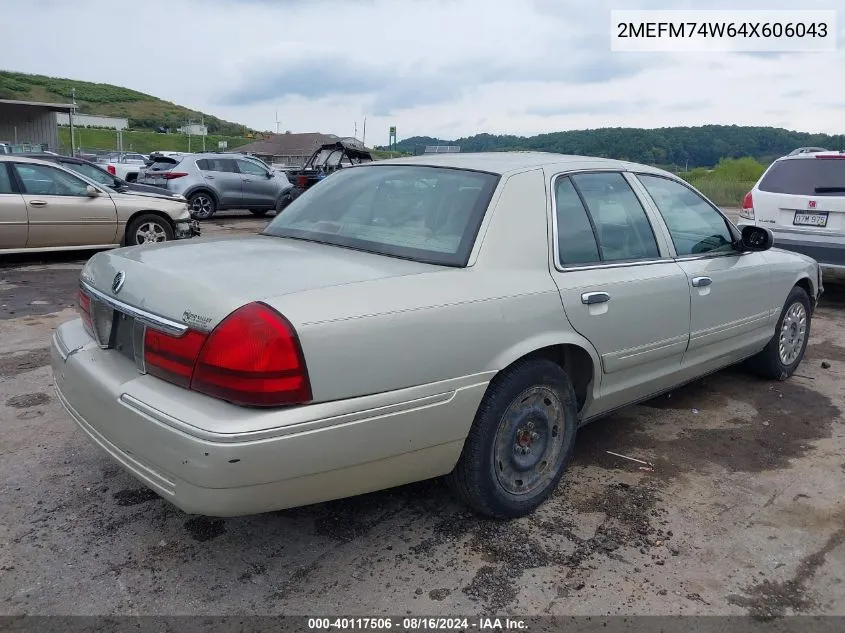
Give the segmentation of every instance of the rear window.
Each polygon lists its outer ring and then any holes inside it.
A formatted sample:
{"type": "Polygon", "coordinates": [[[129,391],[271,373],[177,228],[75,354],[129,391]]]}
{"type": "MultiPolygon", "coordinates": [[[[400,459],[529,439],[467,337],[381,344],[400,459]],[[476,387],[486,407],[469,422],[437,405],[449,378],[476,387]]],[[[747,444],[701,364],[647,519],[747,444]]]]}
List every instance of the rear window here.
{"type": "Polygon", "coordinates": [[[466,266],[478,229],[499,179],[495,174],[446,168],[400,165],[376,165],[339,170],[313,186],[291,204],[267,226],[263,234],[281,237],[288,237],[348,247],[380,254],[440,265],[466,266]]]}
{"type": "Polygon", "coordinates": [[[822,196],[826,195],[839,196],[845,195],[845,159],[831,158],[802,158],[779,161],[773,164],[763,178],[758,187],[762,191],[774,193],[815,196],[822,196]]]}
{"type": "Polygon", "coordinates": [[[159,157],[148,167],[147,171],[155,171],[159,172],[164,171],[169,171],[181,161],[164,157],[159,157]]]}

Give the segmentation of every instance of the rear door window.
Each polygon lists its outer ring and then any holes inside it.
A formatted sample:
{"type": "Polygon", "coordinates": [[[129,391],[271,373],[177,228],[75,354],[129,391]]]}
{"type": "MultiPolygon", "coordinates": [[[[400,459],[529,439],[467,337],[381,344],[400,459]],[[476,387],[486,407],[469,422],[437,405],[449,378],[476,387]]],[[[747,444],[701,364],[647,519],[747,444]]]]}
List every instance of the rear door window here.
{"type": "Polygon", "coordinates": [[[577,191],[587,208],[593,223],[602,261],[620,261],[658,258],[660,254],[656,239],[646,213],[634,192],[621,173],[617,172],[579,173],[570,177],[577,191]]]}
{"type": "Polygon", "coordinates": [[[236,163],[233,159],[210,158],[208,159],[201,159],[196,161],[197,167],[203,171],[208,171],[228,173],[239,173],[236,163]]]}
{"type": "Polygon", "coordinates": [[[557,226],[557,237],[559,262],[564,266],[597,262],[601,260],[594,231],[586,210],[571,181],[568,177],[559,177],[555,185],[555,206],[557,226]]]}
{"type": "Polygon", "coordinates": [[[845,196],[845,159],[833,158],[814,158],[782,160],[774,163],[764,176],[758,187],[761,191],[774,193],[810,196],[845,196]]]}

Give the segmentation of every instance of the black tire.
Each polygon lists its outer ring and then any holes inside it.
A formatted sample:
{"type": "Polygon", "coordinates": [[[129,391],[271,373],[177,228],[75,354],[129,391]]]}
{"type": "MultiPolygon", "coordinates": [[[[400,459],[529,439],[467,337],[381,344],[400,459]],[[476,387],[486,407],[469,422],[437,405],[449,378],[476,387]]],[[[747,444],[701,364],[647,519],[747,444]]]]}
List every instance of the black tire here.
{"type": "Polygon", "coordinates": [[[191,195],[188,200],[191,211],[191,216],[197,220],[206,220],[211,218],[217,210],[217,204],[213,196],[205,191],[201,191],[191,195]]]}
{"type": "Polygon", "coordinates": [[[762,351],[747,361],[746,366],[754,373],[765,378],[782,381],[790,377],[798,367],[804,355],[811,331],[812,308],[808,295],[803,288],[796,286],[791,291],[787,298],[777,324],[773,337],[762,351]]]}
{"type": "Polygon", "coordinates": [[[291,196],[288,192],[284,192],[279,198],[276,203],[275,208],[276,215],[277,215],[290,205],[293,200],[291,196]]]}
{"type": "Polygon", "coordinates": [[[170,222],[160,216],[153,214],[143,214],[133,219],[127,226],[125,237],[125,244],[128,246],[169,241],[174,239],[174,231],[170,222]]]}
{"type": "Polygon", "coordinates": [[[552,494],[572,456],[578,421],[577,401],[570,379],[560,366],[547,359],[521,361],[497,375],[488,388],[469,431],[461,456],[454,470],[445,478],[454,494],[476,512],[494,518],[515,518],[531,513],[552,494]],[[532,453],[532,446],[539,449],[532,453]]]}
{"type": "Polygon", "coordinates": [[[262,217],[266,215],[270,210],[268,209],[250,209],[249,211],[254,215],[258,217],[262,217]]]}

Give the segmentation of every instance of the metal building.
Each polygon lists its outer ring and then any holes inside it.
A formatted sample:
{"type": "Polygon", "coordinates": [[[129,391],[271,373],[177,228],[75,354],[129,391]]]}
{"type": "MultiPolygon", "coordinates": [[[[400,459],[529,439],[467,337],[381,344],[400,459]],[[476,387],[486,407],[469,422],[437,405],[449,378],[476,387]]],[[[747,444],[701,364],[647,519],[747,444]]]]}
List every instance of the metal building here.
{"type": "Polygon", "coordinates": [[[8,100],[0,99],[0,142],[15,145],[21,144],[46,145],[51,151],[55,151],[59,148],[57,113],[61,112],[68,113],[76,106],[72,104],[64,104],[8,100]]]}

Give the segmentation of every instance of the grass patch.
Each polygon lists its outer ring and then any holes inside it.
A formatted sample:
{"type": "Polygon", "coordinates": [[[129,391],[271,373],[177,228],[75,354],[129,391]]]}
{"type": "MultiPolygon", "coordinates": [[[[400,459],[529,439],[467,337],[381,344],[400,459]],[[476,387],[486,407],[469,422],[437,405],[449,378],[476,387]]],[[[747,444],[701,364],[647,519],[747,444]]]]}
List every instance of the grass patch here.
{"type": "Polygon", "coordinates": [[[678,174],[718,206],[740,207],[743,197],[754,187],[756,180],[749,180],[723,179],[711,176],[688,177],[684,174],[678,174]]]}
{"type": "MultiPolygon", "coordinates": [[[[123,147],[125,151],[134,151],[144,153],[158,150],[188,152],[188,136],[180,134],[166,134],[149,131],[123,131],[123,147]]],[[[117,131],[106,129],[82,128],[75,128],[75,143],[77,147],[104,150],[117,149],[117,131]]],[[[228,143],[228,151],[252,142],[250,139],[239,137],[210,135],[205,138],[205,148],[209,151],[216,151],[218,147],[218,142],[224,140],[228,143]]],[[[70,145],[70,127],[59,127],[59,139],[60,145],[64,151],[69,151],[70,145]]],[[[201,136],[192,136],[190,142],[190,149],[194,152],[201,151],[203,146],[201,136]]]]}

